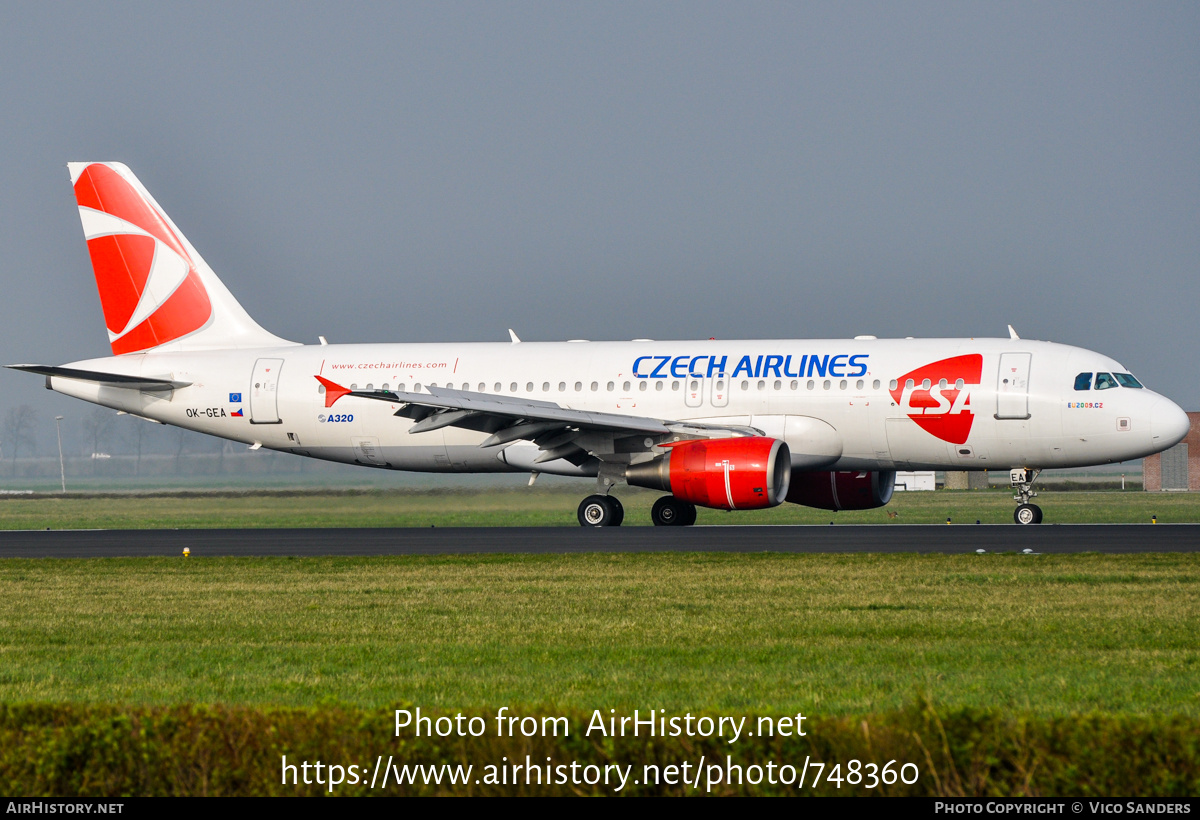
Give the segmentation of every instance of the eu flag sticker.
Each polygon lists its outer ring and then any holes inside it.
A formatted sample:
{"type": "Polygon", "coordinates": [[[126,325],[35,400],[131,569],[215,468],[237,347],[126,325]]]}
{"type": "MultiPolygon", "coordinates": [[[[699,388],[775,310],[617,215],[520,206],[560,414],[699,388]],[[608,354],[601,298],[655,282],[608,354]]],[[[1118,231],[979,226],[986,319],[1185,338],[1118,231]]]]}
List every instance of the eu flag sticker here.
{"type": "Polygon", "coordinates": [[[229,403],[242,403],[242,393],[229,393],[229,403]]]}

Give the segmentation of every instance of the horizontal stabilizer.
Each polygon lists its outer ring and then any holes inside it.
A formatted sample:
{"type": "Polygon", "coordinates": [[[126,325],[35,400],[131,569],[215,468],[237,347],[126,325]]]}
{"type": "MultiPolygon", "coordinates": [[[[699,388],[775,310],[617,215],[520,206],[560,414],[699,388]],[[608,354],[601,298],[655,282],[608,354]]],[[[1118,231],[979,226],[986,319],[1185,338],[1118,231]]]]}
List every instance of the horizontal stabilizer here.
{"type": "Polygon", "coordinates": [[[170,379],[107,373],[63,367],[27,364],[16,364],[5,366],[9,368],[51,377],[83,381],[145,392],[163,392],[189,386],[190,382],[179,381],[170,379]]]}

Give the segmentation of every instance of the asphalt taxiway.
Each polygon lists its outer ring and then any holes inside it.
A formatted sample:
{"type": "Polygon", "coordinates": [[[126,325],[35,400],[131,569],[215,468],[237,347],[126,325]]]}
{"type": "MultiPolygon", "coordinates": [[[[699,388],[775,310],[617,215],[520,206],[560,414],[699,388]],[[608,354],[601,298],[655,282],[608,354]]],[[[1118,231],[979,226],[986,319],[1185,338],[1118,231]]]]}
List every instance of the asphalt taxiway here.
{"type": "Polygon", "coordinates": [[[0,558],[70,558],[180,556],[186,547],[192,556],[359,556],[516,553],[545,554],[608,552],[947,553],[1082,553],[1200,552],[1200,524],[1074,525],[962,525],[707,526],[682,528],[636,527],[593,529],[574,527],[505,528],[450,528],[107,530],[0,531],[0,558]]]}

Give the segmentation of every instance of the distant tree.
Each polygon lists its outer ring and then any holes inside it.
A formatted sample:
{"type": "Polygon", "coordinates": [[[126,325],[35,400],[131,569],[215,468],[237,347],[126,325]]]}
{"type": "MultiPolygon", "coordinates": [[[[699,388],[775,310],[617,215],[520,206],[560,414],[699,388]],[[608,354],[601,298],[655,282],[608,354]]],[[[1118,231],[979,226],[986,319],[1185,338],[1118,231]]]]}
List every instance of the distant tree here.
{"type": "Polygon", "coordinates": [[[134,416],[125,416],[129,419],[129,423],[123,425],[123,437],[135,454],[135,468],[134,473],[135,477],[140,475],[140,465],[144,446],[152,441],[153,437],[161,426],[134,416]]]}
{"type": "Polygon", "coordinates": [[[189,430],[179,427],[173,427],[172,431],[174,435],[176,446],[174,456],[174,468],[177,475],[181,473],[181,461],[189,435],[189,430]]]}
{"type": "MultiPolygon", "coordinates": [[[[102,452],[101,445],[109,439],[115,426],[116,415],[112,410],[97,408],[86,414],[81,423],[84,431],[91,444],[91,455],[102,452]]],[[[93,473],[96,469],[96,464],[93,459],[93,473]]]]}
{"type": "Polygon", "coordinates": [[[5,417],[3,428],[3,440],[10,448],[11,470],[14,477],[16,473],[16,461],[23,444],[29,453],[32,453],[36,445],[35,435],[37,427],[37,413],[30,404],[23,404],[16,407],[10,408],[5,417]]]}

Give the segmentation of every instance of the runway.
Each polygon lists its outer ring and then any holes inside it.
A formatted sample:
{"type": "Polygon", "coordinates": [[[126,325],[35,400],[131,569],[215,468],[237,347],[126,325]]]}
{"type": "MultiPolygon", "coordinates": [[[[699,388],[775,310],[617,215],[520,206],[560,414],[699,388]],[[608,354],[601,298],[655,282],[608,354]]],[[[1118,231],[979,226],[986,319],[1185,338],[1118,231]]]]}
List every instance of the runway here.
{"type": "Polygon", "coordinates": [[[1018,553],[1028,550],[1040,554],[1094,552],[1107,553],[1200,552],[1200,524],[1130,525],[913,525],[640,527],[592,529],[578,527],[500,528],[238,529],[208,530],[80,530],[0,531],[0,558],[76,558],[180,556],[186,547],[193,557],[244,556],[365,556],[520,553],[525,554],[557,554],[611,552],[659,552],[902,553],[1018,553]]]}

